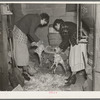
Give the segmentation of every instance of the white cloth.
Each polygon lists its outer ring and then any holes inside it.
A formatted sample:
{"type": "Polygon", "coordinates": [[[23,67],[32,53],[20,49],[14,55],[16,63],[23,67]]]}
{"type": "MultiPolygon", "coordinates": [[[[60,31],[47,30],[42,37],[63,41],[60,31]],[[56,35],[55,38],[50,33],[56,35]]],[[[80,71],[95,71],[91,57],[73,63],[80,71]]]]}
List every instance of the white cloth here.
{"type": "Polygon", "coordinates": [[[86,68],[85,67],[87,66],[87,48],[86,48],[86,44],[85,43],[79,43],[78,45],[73,46],[71,45],[70,54],[69,54],[69,65],[70,65],[72,72],[77,72],[77,71],[80,71],[86,68]],[[84,59],[83,59],[83,54],[84,54],[84,59]],[[82,54],[82,52],[84,53],[82,54]],[[84,61],[84,60],[86,60],[84,61]],[[85,65],[86,64],[86,65],[85,65]]]}
{"type": "Polygon", "coordinates": [[[29,62],[29,54],[28,50],[27,43],[28,40],[26,35],[16,26],[14,26],[13,33],[13,45],[14,49],[13,47],[14,58],[17,65],[18,66],[27,66],[29,62]]]}

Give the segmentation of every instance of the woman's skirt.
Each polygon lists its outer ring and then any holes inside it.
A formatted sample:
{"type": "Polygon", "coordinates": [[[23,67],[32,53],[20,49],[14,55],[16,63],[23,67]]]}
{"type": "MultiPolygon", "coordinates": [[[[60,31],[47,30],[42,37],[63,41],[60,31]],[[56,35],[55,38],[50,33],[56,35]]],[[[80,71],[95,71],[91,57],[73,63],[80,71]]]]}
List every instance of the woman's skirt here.
{"type": "Polygon", "coordinates": [[[17,66],[27,66],[29,62],[29,54],[27,44],[28,40],[26,35],[15,25],[13,31],[13,51],[15,62],[17,66]]]}
{"type": "Polygon", "coordinates": [[[73,46],[71,45],[70,53],[69,58],[69,64],[73,73],[74,72],[80,71],[84,69],[85,69],[85,68],[87,65],[87,53],[86,44],[84,43],[80,43],[77,45],[73,46]]]}

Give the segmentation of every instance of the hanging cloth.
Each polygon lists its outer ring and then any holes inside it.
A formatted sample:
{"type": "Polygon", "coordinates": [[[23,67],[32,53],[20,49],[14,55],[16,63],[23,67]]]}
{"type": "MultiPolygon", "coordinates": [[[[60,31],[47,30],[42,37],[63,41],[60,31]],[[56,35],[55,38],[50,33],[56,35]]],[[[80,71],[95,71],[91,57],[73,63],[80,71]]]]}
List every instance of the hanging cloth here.
{"type": "MultiPolygon", "coordinates": [[[[70,54],[69,54],[69,65],[70,65],[72,72],[82,71],[81,70],[85,69],[86,66],[87,66],[87,48],[86,48],[87,47],[87,44],[86,43],[81,43],[81,42],[78,45],[73,46],[71,45],[71,48],[70,48],[70,54]],[[83,55],[85,56],[83,57],[83,55]],[[83,59],[84,58],[84,59],[83,59]]],[[[82,42],[85,41],[85,39],[81,39],[80,41],[82,41],[82,42]]]]}

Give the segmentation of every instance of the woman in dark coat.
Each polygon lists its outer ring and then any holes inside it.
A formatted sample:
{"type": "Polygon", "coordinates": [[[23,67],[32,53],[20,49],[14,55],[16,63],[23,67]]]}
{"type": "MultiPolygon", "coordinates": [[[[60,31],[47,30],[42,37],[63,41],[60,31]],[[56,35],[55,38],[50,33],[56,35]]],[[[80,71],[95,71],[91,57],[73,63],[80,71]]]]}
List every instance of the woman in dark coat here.
{"type": "Polygon", "coordinates": [[[80,57],[83,57],[80,55],[82,55],[80,51],[78,55],[78,51],[75,50],[76,47],[77,49],[80,48],[80,45],[77,44],[77,26],[76,24],[72,22],[67,22],[69,21],[65,22],[61,19],[56,19],[53,24],[54,29],[57,31],[59,31],[60,36],[61,34],[62,40],[62,41],[60,45],[59,46],[59,47],[63,53],[69,46],[70,48],[69,59],[69,63],[72,73],[71,75],[67,80],[66,86],[67,85],[75,84],[76,80],[76,74],[77,72],[82,70],[86,68],[83,66],[81,67],[80,65],[81,61],[80,63],[81,59],[80,61],[81,58],[80,57]],[[77,61],[77,57],[79,57],[78,60],[77,61]],[[78,64],[78,66],[75,65],[78,64]],[[75,56],[76,55],[78,56],[75,56]],[[76,66],[73,66],[74,65],[76,66]]]}

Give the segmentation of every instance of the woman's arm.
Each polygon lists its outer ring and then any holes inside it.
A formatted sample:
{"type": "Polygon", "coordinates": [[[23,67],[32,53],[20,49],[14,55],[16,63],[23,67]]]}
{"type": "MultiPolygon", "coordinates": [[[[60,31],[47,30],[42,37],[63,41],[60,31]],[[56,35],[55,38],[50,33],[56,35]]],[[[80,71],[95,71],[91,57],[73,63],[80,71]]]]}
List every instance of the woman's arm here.
{"type": "Polygon", "coordinates": [[[61,44],[59,46],[62,50],[63,53],[70,45],[69,39],[65,39],[67,40],[62,40],[61,44]]]}

